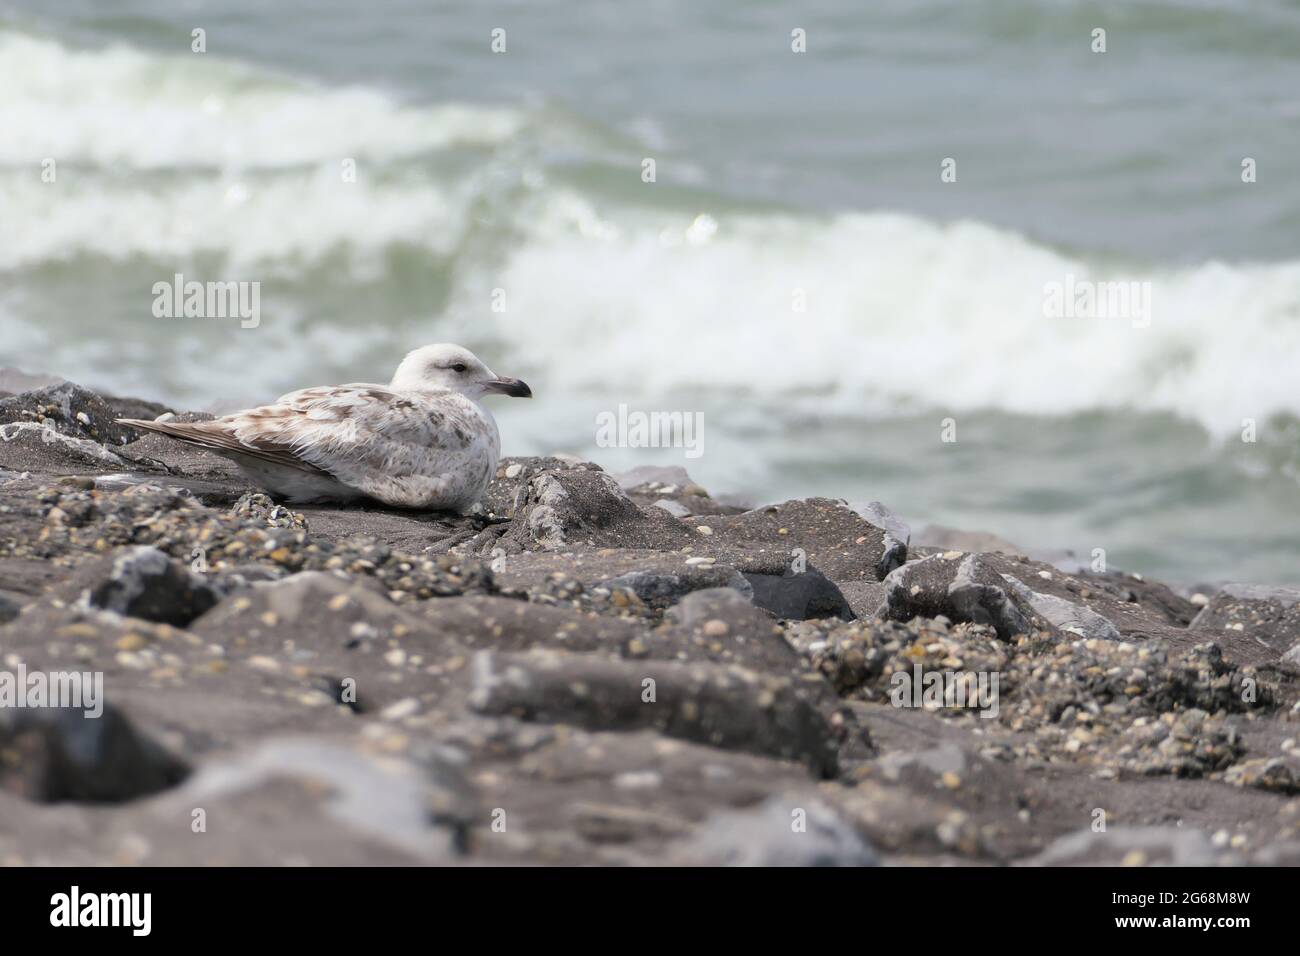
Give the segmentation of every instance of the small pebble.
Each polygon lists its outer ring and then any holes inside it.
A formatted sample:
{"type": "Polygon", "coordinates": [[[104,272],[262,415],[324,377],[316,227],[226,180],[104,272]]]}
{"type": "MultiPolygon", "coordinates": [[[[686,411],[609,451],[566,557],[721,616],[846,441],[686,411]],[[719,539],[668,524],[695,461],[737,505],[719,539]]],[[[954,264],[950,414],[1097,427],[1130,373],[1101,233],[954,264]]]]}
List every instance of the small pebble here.
{"type": "Polygon", "coordinates": [[[420,705],[417,698],[409,697],[398,701],[383,709],[380,713],[381,718],[387,721],[399,720],[412,715],[418,712],[420,705]]]}

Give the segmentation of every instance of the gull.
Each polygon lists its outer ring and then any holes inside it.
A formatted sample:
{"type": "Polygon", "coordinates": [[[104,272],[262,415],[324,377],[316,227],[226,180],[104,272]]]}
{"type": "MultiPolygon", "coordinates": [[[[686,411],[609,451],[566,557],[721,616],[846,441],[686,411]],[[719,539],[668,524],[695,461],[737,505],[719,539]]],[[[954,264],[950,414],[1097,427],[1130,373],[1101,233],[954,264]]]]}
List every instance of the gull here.
{"type": "Polygon", "coordinates": [[[340,502],[368,498],[399,508],[468,512],[478,501],[495,472],[501,452],[497,422],[480,400],[491,393],[530,398],[531,388],[519,379],[499,377],[469,350],[449,343],[416,348],[403,359],[388,386],[363,383],[307,388],[285,394],[272,403],[203,422],[189,423],[118,419],[120,423],[196,445],[232,460],[258,486],[293,503],[340,502]]]}

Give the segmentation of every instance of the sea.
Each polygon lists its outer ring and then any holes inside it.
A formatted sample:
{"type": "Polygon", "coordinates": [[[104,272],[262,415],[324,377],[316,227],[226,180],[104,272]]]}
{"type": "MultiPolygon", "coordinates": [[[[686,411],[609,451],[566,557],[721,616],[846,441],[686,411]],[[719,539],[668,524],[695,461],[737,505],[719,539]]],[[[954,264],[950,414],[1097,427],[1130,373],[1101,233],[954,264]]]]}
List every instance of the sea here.
{"type": "Polygon", "coordinates": [[[574,453],[612,469],[681,464],[704,487],[755,504],[813,495],[886,503],[917,532],[931,524],[995,533],[1025,549],[1062,550],[1181,586],[1220,580],[1300,584],[1300,4],[1290,0],[631,0],[621,3],[548,0],[0,0],[0,364],[186,408],[227,411],[313,384],[387,380],[404,352],[427,342],[461,342],[500,374],[525,378],[535,398],[493,400],[507,454],[574,453]],[[257,284],[258,320],[158,313],[156,285],[184,281],[257,284]],[[647,448],[602,439],[597,422],[618,411],[679,413],[700,426],[694,442],[647,448]]]}

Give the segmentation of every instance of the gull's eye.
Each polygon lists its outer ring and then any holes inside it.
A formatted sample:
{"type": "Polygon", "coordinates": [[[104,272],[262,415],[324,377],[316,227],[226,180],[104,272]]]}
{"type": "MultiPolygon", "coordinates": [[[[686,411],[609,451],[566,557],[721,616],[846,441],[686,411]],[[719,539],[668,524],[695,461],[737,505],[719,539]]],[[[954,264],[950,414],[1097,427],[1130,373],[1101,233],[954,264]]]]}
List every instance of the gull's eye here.
{"type": "Polygon", "coordinates": [[[450,366],[450,368],[457,373],[464,373],[468,367],[463,363],[455,363],[450,366]]]}

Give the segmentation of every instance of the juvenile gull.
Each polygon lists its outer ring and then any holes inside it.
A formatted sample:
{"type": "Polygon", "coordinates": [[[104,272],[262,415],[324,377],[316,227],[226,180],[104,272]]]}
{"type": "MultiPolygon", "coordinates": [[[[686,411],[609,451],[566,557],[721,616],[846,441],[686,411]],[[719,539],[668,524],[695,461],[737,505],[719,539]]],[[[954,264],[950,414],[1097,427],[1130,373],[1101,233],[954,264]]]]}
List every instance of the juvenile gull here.
{"type": "Polygon", "coordinates": [[[500,451],[499,433],[494,418],[479,402],[488,393],[531,398],[531,389],[519,379],[498,377],[469,350],[449,343],[419,347],[405,356],[388,386],[362,383],[308,388],[288,393],[272,403],[196,424],[121,419],[117,421],[205,448],[232,460],[258,485],[293,502],[345,501],[365,497],[401,508],[467,511],[477,502],[496,469],[500,451]]]}

